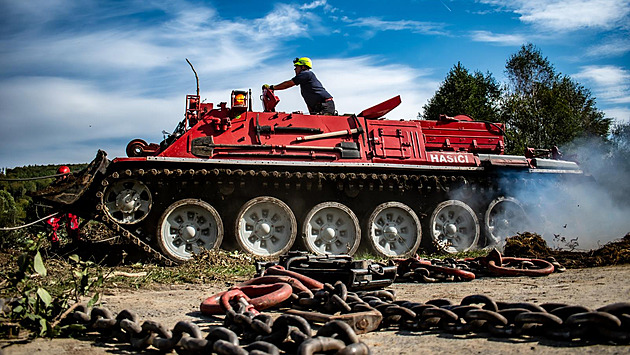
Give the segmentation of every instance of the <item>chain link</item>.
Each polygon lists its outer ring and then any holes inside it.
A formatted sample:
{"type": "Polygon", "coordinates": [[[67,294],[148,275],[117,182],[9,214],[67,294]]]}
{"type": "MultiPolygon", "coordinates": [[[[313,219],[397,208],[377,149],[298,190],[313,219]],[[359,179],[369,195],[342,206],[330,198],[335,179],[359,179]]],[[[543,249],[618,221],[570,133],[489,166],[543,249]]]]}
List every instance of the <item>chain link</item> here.
{"type": "Polygon", "coordinates": [[[310,354],[326,351],[336,351],[340,354],[370,354],[368,346],[360,342],[358,337],[351,327],[344,322],[333,320],[320,327],[314,335],[310,324],[303,317],[284,314],[274,320],[269,314],[255,314],[249,311],[246,303],[241,300],[233,308],[226,313],[223,326],[212,327],[204,338],[201,330],[195,323],[188,321],[180,321],[170,330],[158,322],[148,320],[140,323],[135,313],[129,310],[123,310],[116,316],[105,308],[95,307],[88,313],[86,306],[79,306],[63,320],[62,324],[80,324],[90,331],[95,331],[123,343],[129,343],[135,350],[143,350],[152,346],[163,352],[186,350],[194,354],[210,353],[225,354],[280,354],[280,351],[291,354],[310,354]]]}
{"type": "Polygon", "coordinates": [[[380,297],[376,294],[358,292],[359,297],[383,314],[383,321],[378,329],[397,328],[416,331],[440,331],[453,334],[474,334],[479,336],[504,337],[514,338],[541,337],[570,342],[575,341],[598,343],[611,343],[619,345],[630,344],[630,302],[616,303],[593,310],[580,306],[552,303],[540,304],[496,302],[486,295],[473,295],[463,298],[459,304],[453,304],[450,300],[438,299],[420,303],[404,301],[391,301],[391,297],[380,297]]]}
{"type": "Polygon", "coordinates": [[[479,276],[546,276],[553,272],[563,272],[567,270],[552,257],[546,260],[538,259],[504,257],[494,248],[487,256],[457,260],[450,258],[429,260],[416,257],[405,259],[395,259],[394,262],[397,266],[397,281],[430,283],[452,281],[456,282],[473,280],[479,276]]]}

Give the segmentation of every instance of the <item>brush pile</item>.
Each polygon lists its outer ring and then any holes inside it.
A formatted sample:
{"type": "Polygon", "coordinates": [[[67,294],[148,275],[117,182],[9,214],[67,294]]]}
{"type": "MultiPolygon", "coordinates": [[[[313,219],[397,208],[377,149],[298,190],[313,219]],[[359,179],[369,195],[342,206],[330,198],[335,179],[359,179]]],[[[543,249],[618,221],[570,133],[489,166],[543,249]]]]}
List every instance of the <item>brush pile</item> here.
{"type": "Polygon", "coordinates": [[[561,264],[567,268],[579,268],[617,265],[630,263],[630,233],[618,240],[610,242],[598,249],[589,251],[578,251],[556,250],[549,248],[546,242],[540,235],[533,233],[524,233],[508,238],[504,250],[504,255],[509,256],[544,259],[549,257],[553,257],[561,264]]]}

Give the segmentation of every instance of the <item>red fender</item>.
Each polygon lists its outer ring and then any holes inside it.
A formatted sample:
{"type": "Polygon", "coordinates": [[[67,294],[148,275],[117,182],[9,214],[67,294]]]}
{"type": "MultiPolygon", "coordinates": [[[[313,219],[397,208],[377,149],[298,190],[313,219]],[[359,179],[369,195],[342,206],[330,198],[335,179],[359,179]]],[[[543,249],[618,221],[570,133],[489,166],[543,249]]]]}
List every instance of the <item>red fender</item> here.
{"type": "Polygon", "coordinates": [[[243,299],[249,303],[252,309],[259,311],[275,306],[283,302],[290,297],[292,293],[292,289],[290,285],[286,283],[277,283],[269,285],[259,285],[237,286],[225,291],[212,296],[203,301],[200,307],[201,312],[206,315],[212,315],[225,314],[228,310],[232,309],[230,302],[234,300],[243,299]]]}

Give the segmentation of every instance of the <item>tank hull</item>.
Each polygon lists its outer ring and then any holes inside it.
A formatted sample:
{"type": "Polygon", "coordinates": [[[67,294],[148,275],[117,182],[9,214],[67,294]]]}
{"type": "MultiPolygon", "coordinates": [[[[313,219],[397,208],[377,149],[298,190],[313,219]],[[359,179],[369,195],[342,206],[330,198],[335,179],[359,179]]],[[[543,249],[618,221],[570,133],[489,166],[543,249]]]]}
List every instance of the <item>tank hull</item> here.
{"type": "Polygon", "coordinates": [[[139,139],[132,140],[127,150],[129,157],[107,160],[101,151],[87,169],[75,175],[71,184],[40,192],[39,196],[87,218],[101,221],[154,256],[168,263],[185,261],[203,249],[236,248],[255,255],[274,257],[295,248],[317,254],[354,254],[361,248],[383,257],[403,257],[412,255],[421,247],[427,250],[464,251],[502,243],[506,236],[524,231],[525,223],[536,219],[515,196],[519,193],[540,190],[540,186],[560,186],[568,179],[582,179],[584,175],[576,163],[548,158],[504,155],[503,125],[484,122],[474,122],[466,116],[443,117],[435,121],[393,121],[380,119],[379,115],[392,109],[399,100],[385,102],[387,107],[365,110],[365,116],[322,116],[277,112],[251,112],[245,107],[228,109],[224,103],[215,110],[211,104],[200,104],[198,96],[188,95],[186,118],[162,144],[149,144],[139,139]]]}

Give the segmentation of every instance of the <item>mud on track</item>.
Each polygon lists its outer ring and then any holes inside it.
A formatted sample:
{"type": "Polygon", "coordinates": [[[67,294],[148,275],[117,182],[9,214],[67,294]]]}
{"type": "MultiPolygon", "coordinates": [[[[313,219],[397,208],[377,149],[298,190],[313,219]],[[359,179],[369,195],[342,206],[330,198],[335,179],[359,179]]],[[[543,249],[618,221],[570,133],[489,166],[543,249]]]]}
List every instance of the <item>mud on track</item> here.
{"type": "MultiPolygon", "coordinates": [[[[621,266],[574,269],[540,278],[484,278],[462,283],[416,284],[396,283],[392,288],[397,291],[397,299],[423,302],[437,298],[446,298],[458,303],[463,297],[473,294],[486,294],[496,301],[541,303],[558,302],[595,308],[612,303],[630,301],[630,265],[621,266]]],[[[604,354],[630,354],[630,346],[574,344],[550,340],[545,338],[508,340],[501,338],[488,338],[473,336],[456,336],[447,334],[388,330],[361,335],[360,339],[369,345],[373,354],[407,354],[440,353],[475,354],[491,351],[495,353],[544,354],[568,354],[581,353],[604,354]]],[[[198,312],[200,303],[207,297],[228,288],[224,282],[210,285],[189,285],[175,286],[149,291],[112,290],[104,296],[104,306],[116,313],[127,308],[137,312],[141,320],[157,320],[170,329],[180,320],[190,320],[198,324],[205,332],[209,326],[220,324],[221,319],[203,316],[198,312]]],[[[27,344],[14,344],[4,348],[6,354],[89,354],[136,353],[129,345],[110,342],[95,335],[82,339],[57,339],[51,340],[39,339],[27,344]]],[[[146,353],[158,353],[149,349],[146,353]]]]}

